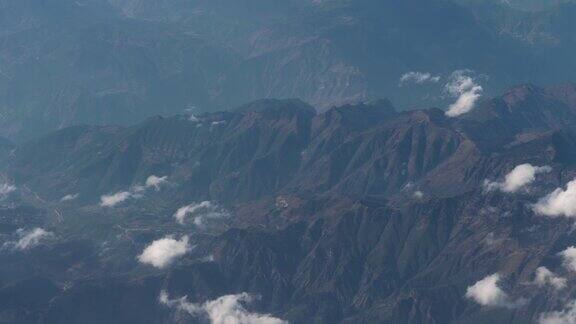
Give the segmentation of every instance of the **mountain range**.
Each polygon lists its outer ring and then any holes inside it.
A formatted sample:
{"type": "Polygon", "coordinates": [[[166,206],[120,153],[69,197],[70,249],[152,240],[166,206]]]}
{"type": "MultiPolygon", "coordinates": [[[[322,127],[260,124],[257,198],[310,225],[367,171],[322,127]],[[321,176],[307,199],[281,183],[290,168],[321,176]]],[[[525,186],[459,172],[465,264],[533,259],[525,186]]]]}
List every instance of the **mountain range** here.
{"type": "Polygon", "coordinates": [[[71,126],[22,143],[7,143],[1,155],[2,189],[0,272],[0,317],[4,323],[179,323],[214,322],[225,314],[257,319],[264,323],[375,323],[526,323],[570,316],[574,277],[568,252],[574,241],[572,210],[555,200],[558,196],[571,204],[570,182],[576,174],[576,85],[567,83],[544,88],[528,84],[510,88],[501,95],[483,102],[470,112],[454,119],[438,108],[398,111],[388,99],[342,105],[322,112],[298,99],[262,99],[227,111],[152,117],[132,126],[71,126]],[[168,259],[153,249],[164,244],[179,252],[168,259]],[[489,291],[487,297],[476,291],[489,291]]]}
{"type": "Polygon", "coordinates": [[[572,58],[575,48],[573,34],[576,6],[572,1],[370,0],[295,0],[270,2],[261,0],[174,1],[140,0],[21,0],[1,0],[0,5],[0,111],[2,135],[16,142],[22,142],[68,126],[80,124],[128,126],[155,114],[170,115],[192,110],[197,113],[219,111],[261,98],[278,99],[299,98],[323,112],[330,107],[375,100],[386,94],[401,111],[418,107],[447,105],[451,99],[443,89],[444,83],[455,70],[471,70],[482,85],[487,97],[493,96],[516,84],[531,82],[544,86],[574,80],[572,58]],[[411,72],[430,73],[437,81],[424,84],[399,86],[402,76],[411,72]]]}

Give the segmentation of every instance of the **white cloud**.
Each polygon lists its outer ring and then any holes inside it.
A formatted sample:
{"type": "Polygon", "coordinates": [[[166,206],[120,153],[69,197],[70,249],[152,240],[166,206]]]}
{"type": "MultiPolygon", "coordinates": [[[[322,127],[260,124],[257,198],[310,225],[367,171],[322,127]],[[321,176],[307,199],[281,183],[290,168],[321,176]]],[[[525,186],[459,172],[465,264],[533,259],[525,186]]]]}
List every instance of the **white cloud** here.
{"type": "Polygon", "coordinates": [[[78,194],[68,194],[61,198],[61,201],[70,201],[76,199],[78,196],[78,194]]]}
{"type": "Polygon", "coordinates": [[[567,248],[563,251],[558,254],[562,257],[563,265],[566,269],[573,271],[576,271],[576,247],[572,246],[567,248]]]}
{"type": "Polygon", "coordinates": [[[152,187],[157,190],[159,190],[162,185],[167,183],[167,176],[162,177],[154,176],[156,175],[152,175],[148,177],[145,183],[145,186],[148,188],[152,187]]]}
{"type": "Polygon", "coordinates": [[[27,250],[39,245],[41,241],[53,235],[52,233],[45,230],[41,228],[34,228],[34,229],[27,231],[21,229],[17,231],[19,238],[17,241],[10,242],[6,242],[3,246],[3,248],[7,248],[6,247],[18,250],[27,250]]]}
{"type": "Polygon", "coordinates": [[[536,269],[536,273],[535,282],[538,286],[542,287],[547,285],[551,285],[553,287],[558,290],[565,288],[567,284],[567,280],[564,278],[558,276],[545,267],[540,267],[536,269]]]}
{"type": "Polygon", "coordinates": [[[157,191],[160,190],[161,186],[167,183],[167,176],[159,177],[154,175],[150,175],[146,180],[144,185],[138,184],[135,185],[130,188],[129,191],[123,191],[112,194],[106,195],[101,196],[100,205],[104,207],[113,207],[117,205],[130,199],[137,199],[142,198],[147,189],[153,188],[157,191]]]}
{"type": "Polygon", "coordinates": [[[178,258],[182,256],[191,250],[189,242],[188,236],[183,236],[179,241],[169,236],[164,238],[154,241],[143,250],[142,254],[138,256],[138,260],[142,263],[151,265],[157,268],[164,268],[168,266],[178,258]]]}
{"type": "Polygon", "coordinates": [[[450,82],[445,85],[446,91],[452,96],[456,98],[456,102],[449,106],[445,116],[452,117],[456,117],[472,110],[480,97],[482,96],[483,90],[482,86],[478,85],[472,77],[468,75],[471,72],[464,70],[460,70],[453,72],[450,78],[450,82]]]}
{"type": "Polygon", "coordinates": [[[497,273],[484,278],[468,288],[465,297],[472,299],[479,304],[483,306],[488,306],[512,308],[522,306],[525,302],[525,300],[521,299],[517,301],[512,301],[506,292],[505,292],[497,285],[501,278],[501,276],[497,273]]]}
{"type": "Polygon", "coordinates": [[[430,73],[426,72],[421,72],[414,71],[406,73],[400,77],[400,86],[405,85],[403,84],[410,83],[421,84],[427,82],[436,83],[440,81],[441,77],[439,76],[434,76],[430,73]]]}
{"type": "Polygon", "coordinates": [[[418,190],[413,193],[413,197],[417,199],[422,199],[424,197],[424,193],[422,191],[418,190]]]}
{"type": "Polygon", "coordinates": [[[539,214],[556,217],[556,216],[575,217],[576,215],[576,180],[572,180],[567,185],[566,190],[559,188],[555,189],[554,191],[542,198],[535,204],[533,206],[534,211],[539,214]]]}
{"type": "Polygon", "coordinates": [[[16,186],[8,184],[9,183],[2,183],[0,186],[0,199],[5,199],[6,197],[17,189],[16,186]]]}
{"type": "Polygon", "coordinates": [[[552,170],[549,166],[534,166],[528,163],[516,166],[513,170],[506,175],[504,180],[500,182],[494,182],[485,180],[484,185],[485,190],[500,190],[504,192],[510,193],[514,193],[533,182],[535,179],[537,174],[548,172],[552,170]]]}
{"type": "Polygon", "coordinates": [[[206,225],[206,221],[210,219],[214,219],[228,217],[229,213],[224,209],[216,204],[209,201],[205,201],[198,203],[193,203],[189,205],[179,208],[174,215],[178,223],[183,224],[185,223],[187,217],[192,217],[192,223],[199,227],[203,227],[206,225]]]}
{"type": "Polygon", "coordinates": [[[539,320],[539,324],[572,324],[576,323],[576,300],[569,302],[566,306],[564,310],[545,313],[540,316],[539,320]]]}
{"type": "Polygon", "coordinates": [[[212,324],[286,324],[289,322],[273,317],[268,314],[251,313],[246,309],[244,305],[253,301],[254,297],[246,293],[222,296],[214,300],[201,303],[191,303],[187,300],[187,296],[175,299],[171,299],[166,291],[161,291],[159,298],[159,302],[164,305],[179,311],[183,311],[195,317],[207,317],[212,324]]]}
{"type": "Polygon", "coordinates": [[[132,193],[128,191],[121,191],[123,192],[118,192],[113,194],[107,195],[103,195],[101,198],[100,205],[106,207],[113,207],[127,200],[132,197],[132,193]]]}

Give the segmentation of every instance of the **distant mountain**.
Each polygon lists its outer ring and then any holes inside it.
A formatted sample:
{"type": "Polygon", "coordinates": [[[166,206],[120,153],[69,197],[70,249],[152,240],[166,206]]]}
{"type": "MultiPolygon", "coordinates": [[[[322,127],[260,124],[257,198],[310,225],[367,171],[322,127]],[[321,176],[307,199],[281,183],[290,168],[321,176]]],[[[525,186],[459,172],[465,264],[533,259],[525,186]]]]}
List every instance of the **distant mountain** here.
{"type": "Polygon", "coordinates": [[[0,40],[0,106],[2,135],[17,141],[22,141],[62,127],[84,123],[129,125],[152,115],[181,113],[188,109],[200,112],[222,110],[261,98],[300,98],[323,111],[332,106],[375,99],[387,92],[400,110],[425,106],[445,106],[449,100],[442,93],[447,76],[455,70],[470,69],[482,77],[486,95],[493,94],[512,84],[531,82],[542,84],[556,83],[574,79],[572,57],[576,48],[571,31],[576,13],[574,4],[564,4],[536,13],[519,11],[503,5],[458,3],[440,0],[378,1],[322,1],[294,0],[271,4],[260,0],[229,1],[84,0],[80,1],[0,0],[1,27],[0,40]],[[442,82],[425,86],[399,86],[400,76],[411,71],[429,72],[444,77],[442,82]]]}

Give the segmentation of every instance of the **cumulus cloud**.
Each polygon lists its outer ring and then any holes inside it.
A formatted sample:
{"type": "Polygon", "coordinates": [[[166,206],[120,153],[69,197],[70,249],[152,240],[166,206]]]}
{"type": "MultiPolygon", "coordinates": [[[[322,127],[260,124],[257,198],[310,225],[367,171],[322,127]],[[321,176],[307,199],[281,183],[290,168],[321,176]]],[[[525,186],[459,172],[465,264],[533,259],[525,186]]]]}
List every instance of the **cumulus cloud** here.
{"type": "Polygon", "coordinates": [[[466,113],[472,110],[478,100],[482,96],[483,88],[469,75],[471,71],[463,70],[459,70],[452,73],[450,80],[445,86],[446,91],[452,96],[457,99],[453,104],[449,106],[445,116],[452,117],[456,117],[466,113]]]}
{"type": "Polygon", "coordinates": [[[27,231],[20,229],[16,232],[19,237],[18,241],[6,242],[3,246],[3,248],[11,248],[17,250],[27,250],[39,245],[41,241],[53,235],[52,233],[45,230],[41,228],[36,228],[27,231]]]}
{"type": "Polygon", "coordinates": [[[227,217],[230,215],[225,209],[209,201],[204,201],[199,203],[193,203],[189,205],[179,208],[173,216],[176,218],[177,222],[181,224],[185,224],[187,218],[191,218],[193,224],[199,227],[204,227],[207,221],[211,219],[215,219],[227,217]]]}
{"type": "Polygon", "coordinates": [[[400,86],[410,83],[420,84],[428,82],[435,83],[439,82],[441,78],[440,76],[435,76],[430,73],[427,72],[423,72],[414,71],[406,73],[400,77],[400,86]]]}
{"type": "Polygon", "coordinates": [[[167,176],[162,177],[154,176],[156,175],[152,175],[148,177],[145,183],[146,188],[154,188],[155,190],[159,190],[161,186],[167,183],[167,176]]]}
{"type": "Polygon", "coordinates": [[[536,175],[542,173],[550,172],[552,169],[548,166],[535,166],[528,164],[522,164],[517,166],[510,172],[505,176],[504,180],[500,182],[496,182],[485,180],[484,185],[485,190],[491,191],[492,190],[500,190],[504,192],[513,193],[532,183],[536,179],[536,175]]]}
{"type": "Polygon", "coordinates": [[[3,183],[1,184],[0,185],[0,199],[4,199],[8,197],[12,192],[16,191],[16,186],[7,183],[3,183]]]}
{"type": "Polygon", "coordinates": [[[222,296],[214,300],[201,303],[192,303],[187,300],[187,296],[175,299],[171,299],[167,292],[163,290],[158,297],[161,304],[174,309],[185,312],[195,317],[201,317],[209,319],[210,323],[215,324],[286,324],[289,322],[273,317],[268,314],[251,313],[244,306],[253,301],[255,297],[246,293],[222,296]]]}
{"type": "Polygon", "coordinates": [[[118,192],[113,194],[100,196],[102,197],[101,198],[100,205],[106,207],[113,207],[127,200],[132,197],[133,197],[132,193],[128,191],[121,191],[123,192],[118,192]]]}
{"type": "Polygon", "coordinates": [[[161,177],[154,175],[150,175],[145,182],[144,185],[138,184],[134,185],[127,191],[122,191],[111,194],[101,196],[100,205],[104,207],[113,207],[130,199],[137,199],[142,198],[147,189],[153,189],[157,191],[160,190],[161,186],[168,183],[167,176],[161,177]]]}
{"type": "Polygon", "coordinates": [[[541,287],[549,285],[558,290],[565,288],[567,284],[567,280],[564,278],[558,276],[551,271],[545,267],[540,267],[536,269],[535,283],[541,287]]]}
{"type": "Polygon", "coordinates": [[[539,324],[571,324],[576,323],[576,300],[569,302],[566,306],[564,310],[545,313],[540,316],[539,320],[539,324]]]}
{"type": "Polygon", "coordinates": [[[512,308],[522,306],[526,301],[522,299],[516,301],[512,301],[506,292],[501,289],[498,284],[501,278],[500,274],[496,273],[485,278],[477,282],[468,288],[465,296],[483,306],[488,306],[512,308]]]}
{"type": "Polygon", "coordinates": [[[68,194],[61,198],[61,201],[70,201],[76,199],[78,196],[78,194],[68,194]]]}
{"type": "Polygon", "coordinates": [[[424,197],[424,193],[422,191],[418,190],[417,190],[413,193],[413,197],[417,199],[422,199],[424,197]]]}
{"type": "Polygon", "coordinates": [[[139,262],[146,264],[148,264],[161,269],[166,267],[173,263],[178,258],[182,256],[191,250],[188,236],[183,236],[179,241],[170,236],[164,238],[154,241],[144,249],[142,253],[138,257],[139,262]]]}
{"type": "Polygon", "coordinates": [[[571,217],[576,217],[576,180],[572,180],[567,184],[566,189],[558,188],[552,192],[540,199],[537,203],[533,205],[533,210],[539,214],[554,217],[560,216],[571,217]]]}
{"type": "Polygon", "coordinates": [[[563,266],[567,269],[572,271],[576,271],[576,247],[572,246],[559,253],[559,254],[562,258],[563,266]]]}

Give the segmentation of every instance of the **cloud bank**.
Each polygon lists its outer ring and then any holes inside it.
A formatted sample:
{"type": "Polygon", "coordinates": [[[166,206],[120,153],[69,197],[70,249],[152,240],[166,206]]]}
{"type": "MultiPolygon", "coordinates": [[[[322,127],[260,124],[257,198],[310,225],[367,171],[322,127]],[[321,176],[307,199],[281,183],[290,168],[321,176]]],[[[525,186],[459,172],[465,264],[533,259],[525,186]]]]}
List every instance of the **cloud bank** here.
{"type": "Polygon", "coordinates": [[[179,208],[173,216],[179,224],[185,224],[187,218],[191,218],[193,224],[199,227],[205,227],[208,220],[221,218],[228,217],[229,213],[223,208],[209,201],[205,201],[198,203],[193,203],[189,205],[179,208]]]}
{"type": "Polygon", "coordinates": [[[465,296],[483,306],[514,308],[521,306],[526,302],[522,299],[516,301],[512,301],[506,292],[505,292],[497,285],[501,278],[501,276],[497,273],[484,278],[468,288],[465,296]]]}
{"type": "Polygon", "coordinates": [[[464,70],[459,70],[452,73],[450,77],[450,82],[445,85],[446,91],[452,96],[457,99],[453,104],[449,106],[445,114],[449,117],[457,117],[470,111],[474,108],[477,101],[482,96],[483,90],[482,86],[478,85],[474,79],[469,75],[470,71],[464,70]]]}
{"type": "Polygon", "coordinates": [[[441,77],[439,76],[433,76],[431,73],[425,72],[412,71],[412,72],[405,73],[405,74],[401,76],[399,85],[402,86],[408,83],[422,84],[427,82],[436,83],[440,81],[441,77]]]}
{"type": "Polygon", "coordinates": [[[558,276],[545,267],[540,267],[536,269],[536,273],[535,282],[538,286],[543,287],[549,285],[558,290],[565,288],[567,284],[567,280],[564,278],[558,276]]]}
{"type": "Polygon", "coordinates": [[[170,265],[178,258],[182,256],[191,250],[188,236],[183,236],[179,241],[169,236],[164,238],[154,241],[143,250],[142,254],[137,257],[138,261],[144,264],[148,264],[160,269],[164,268],[170,265]]]}
{"type": "Polygon", "coordinates": [[[187,300],[187,296],[176,299],[171,299],[166,291],[162,291],[159,296],[159,301],[161,304],[177,310],[185,312],[195,317],[205,317],[213,324],[286,324],[289,322],[273,317],[268,314],[251,313],[246,309],[244,305],[253,301],[254,297],[246,293],[222,296],[214,300],[203,303],[191,303],[187,300]]]}
{"type": "Polygon", "coordinates": [[[550,166],[534,166],[529,163],[516,166],[513,170],[506,175],[503,181],[499,182],[496,182],[485,180],[484,185],[485,190],[489,191],[496,190],[500,190],[504,192],[511,193],[516,192],[535,181],[537,174],[549,172],[552,170],[550,166]]]}
{"type": "Polygon", "coordinates": [[[560,216],[571,217],[576,217],[576,180],[572,180],[567,184],[566,189],[558,188],[538,201],[537,203],[533,205],[533,210],[539,214],[554,217],[560,216]]]}

